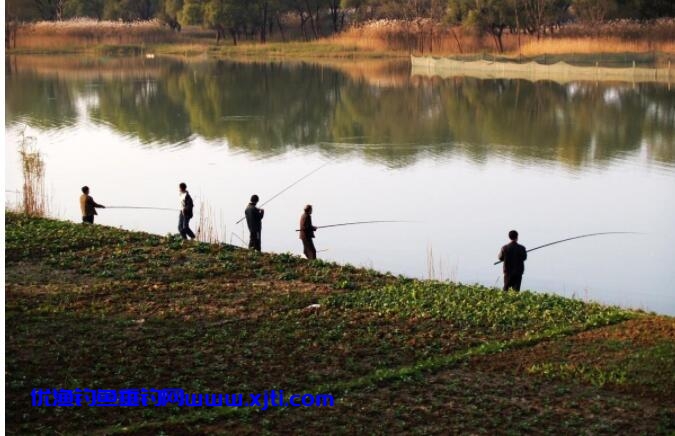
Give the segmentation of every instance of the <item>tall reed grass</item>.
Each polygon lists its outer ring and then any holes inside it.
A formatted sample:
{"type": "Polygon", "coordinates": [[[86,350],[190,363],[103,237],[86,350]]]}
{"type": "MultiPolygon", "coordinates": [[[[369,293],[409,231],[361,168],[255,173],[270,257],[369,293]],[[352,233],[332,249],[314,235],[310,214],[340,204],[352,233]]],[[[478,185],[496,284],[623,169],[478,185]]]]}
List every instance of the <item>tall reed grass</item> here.
{"type": "Polygon", "coordinates": [[[23,178],[22,199],[19,209],[24,213],[31,216],[46,216],[48,212],[48,204],[46,195],[44,178],[45,172],[45,164],[39,151],[35,146],[36,138],[31,136],[26,136],[25,129],[21,131],[20,138],[19,153],[21,158],[23,178]]]}
{"type": "Polygon", "coordinates": [[[565,54],[569,53],[584,54],[602,53],[651,52],[675,53],[675,41],[624,40],[616,37],[599,37],[595,38],[585,37],[561,37],[559,38],[547,38],[539,40],[531,40],[524,44],[520,52],[524,56],[535,56],[545,54],[565,54]]]}
{"type": "Polygon", "coordinates": [[[52,22],[46,21],[22,25],[18,29],[16,36],[16,49],[66,49],[70,47],[109,45],[119,46],[129,44],[148,44],[171,43],[177,41],[178,37],[176,33],[156,20],[135,22],[98,21],[91,19],[76,19],[68,21],[52,22]]]}
{"type": "Polygon", "coordinates": [[[457,279],[457,265],[452,268],[448,265],[443,263],[443,259],[440,258],[436,261],[432,245],[430,243],[427,247],[427,279],[430,280],[446,281],[455,282],[457,279]]]}
{"type": "Polygon", "coordinates": [[[202,198],[200,202],[199,217],[196,234],[196,239],[201,242],[217,244],[215,243],[225,243],[227,237],[226,228],[223,217],[221,212],[217,217],[216,211],[202,198]]]}
{"type": "MultiPolygon", "coordinates": [[[[549,30],[540,40],[534,35],[519,34],[506,32],[502,38],[505,52],[530,56],[551,53],[567,53],[638,52],[657,51],[675,54],[675,19],[663,19],[646,23],[625,20],[593,26],[580,24],[568,25],[549,30]]],[[[380,20],[353,27],[329,39],[335,44],[352,45],[364,50],[381,51],[405,51],[415,54],[431,54],[435,55],[492,52],[497,51],[493,39],[461,26],[451,27],[422,19],[411,22],[396,20],[380,20]]]]}

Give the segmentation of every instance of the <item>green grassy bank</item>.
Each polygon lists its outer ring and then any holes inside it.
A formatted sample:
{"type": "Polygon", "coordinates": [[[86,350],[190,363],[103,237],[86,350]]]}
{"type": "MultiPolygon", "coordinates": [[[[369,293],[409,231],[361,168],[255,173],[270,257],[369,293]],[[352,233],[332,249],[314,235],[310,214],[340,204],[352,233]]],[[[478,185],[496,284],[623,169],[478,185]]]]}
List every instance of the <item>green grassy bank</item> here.
{"type": "Polygon", "coordinates": [[[675,429],[675,319],[537,293],[505,293],[484,287],[414,280],[350,266],[302,259],[288,254],[261,254],[226,245],[182,244],[179,239],[98,226],[89,226],[6,213],[6,417],[8,433],[180,434],[285,432],[383,434],[564,432],[667,434],[675,429]],[[31,407],[31,388],[141,389],[173,387],[196,393],[245,393],[276,389],[291,393],[333,393],[334,408],[230,408],[226,407],[50,408],[31,407]]]}

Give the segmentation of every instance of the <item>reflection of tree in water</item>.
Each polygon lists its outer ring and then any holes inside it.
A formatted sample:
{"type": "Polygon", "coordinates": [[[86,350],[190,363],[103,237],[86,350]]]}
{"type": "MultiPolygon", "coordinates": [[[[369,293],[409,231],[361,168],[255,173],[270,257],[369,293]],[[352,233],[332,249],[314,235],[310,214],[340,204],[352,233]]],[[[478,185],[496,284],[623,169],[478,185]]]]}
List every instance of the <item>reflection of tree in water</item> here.
{"type": "Polygon", "coordinates": [[[6,123],[21,121],[39,128],[48,128],[70,126],[76,124],[77,114],[75,103],[77,98],[77,93],[70,82],[56,76],[45,77],[34,73],[7,73],[6,77],[5,90],[6,123]]]}
{"type": "MultiPolygon", "coordinates": [[[[594,84],[561,85],[550,82],[535,83],[526,81],[455,79],[432,84],[427,81],[419,85],[432,87],[435,94],[441,95],[442,112],[437,122],[446,122],[452,132],[452,140],[469,145],[466,150],[474,159],[481,160],[491,153],[500,152],[524,159],[533,158],[559,161],[574,166],[590,161],[604,161],[624,152],[637,150],[643,141],[651,144],[656,138],[645,128],[657,121],[648,115],[648,106],[655,105],[672,112],[672,95],[662,100],[663,88],[657,85],[643,85],[639,88],[598,86],[594,84]],[[605,97],[608,91],[616,92],[617,102],[608,102],[605,97]]],[[[658,120],[660,134],[672,141],[675,118],[658,120]]]]}
{"type": "Polygon", "coordinates": [[[178,78],[175,90],[181,94],[190,115],[190,122],[193,130],[208,139],[226,139],[230,146],[265,153],[281,152],[288,146],[301,146],[315,143],[325,138],[334,104],[333,97],[338,90],[336,85],[341,76],[332,70],[328,70],[322,75],[312,73],[314,68],[303,65],[285,67],[279,64],[241,64],[218,62],[201,66],[189,75],[178,78]],[[194,81],[193,74],[200,78],[194,81]]]}
{"type": "Polygon", "coordinates": [[[98,104],[92,106],[90,110],[90,116],[93,120],[107,124],[125,134],[136,136],[144,143],[177,144],[185,141],[191,136],[191,129],[188,120],[189,115],[185,107],[180,94],[169,92],[172,80],[184,68],[178,68],[178,72],[172,68],[173,73],[158,79],[150,77],[130,80],[118,77],[109,80],[97,90],[98,104]]]}
{"type": "Polygon", "coordinates": [[[185,143],[195,134],[215,142],[225,140],[231,147],[262,155],[283,153],[290,148],[316,149],[330,155],[355,153],[364,158],[396,166],[411,164],[425,154],[442,155],[462,154],[480,162],[497,153],[523,160],[530,159],[556,161],[572,166],[605,162],[639,150],[649,158],[664,162],[675,161],[675,116],[674,93],[657,84],[626,85],[583,83],[562,85],[554,82],[532,82],[521,80],[439,79],[415,78],[396,82],[398,86],[379,87],[365,80],[355,80],[335,69],[309,64],[207,62],[191,65],[166,61],[145,78],[135,74],[131,80],[121,75],[103,77],[98,87],[90,87],[82,80],[57,80],[46,75],[18,74],[8,78],[6,106],[9,120],[24,117],[41,126],[74,123],[77,96],[96,95],[89,111],[91,118],[153,145],[171,145],[185,143]],[[44,104],[46,95],[54,95],[56,104],[44,104]]]}

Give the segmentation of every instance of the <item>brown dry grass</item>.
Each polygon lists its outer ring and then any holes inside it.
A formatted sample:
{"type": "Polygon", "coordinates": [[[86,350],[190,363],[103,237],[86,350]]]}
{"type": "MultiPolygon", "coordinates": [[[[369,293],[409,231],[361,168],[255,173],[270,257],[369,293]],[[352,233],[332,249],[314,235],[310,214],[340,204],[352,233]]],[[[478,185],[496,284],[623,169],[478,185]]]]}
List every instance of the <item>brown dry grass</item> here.
{"type": "Polygon", "coordinates": [[[18,30],[16,40],[16,49],[65,49],[72,47],[106,45],[146,44],[170,43],[177,40],[176,33],[156,20],[151,21],[130,23],[84,19],[56,22],[39,22],[21,26],[18,30]]]}
{"type": "MultiPolygon", "coordinates": [[[[418,54],[430,53],[437,54],[451,54],[490,51],[494,49],[494,43],[487,38],[474,35],[461,28],[451,28],[432,23],[428,20],[421,20],[409,23],[390,20],[379,20],[366,25],[353,27],[330,39],[332,43],[348,46],[351,45],[363,50],[378,51],[397,51],[410,52],[418,54]]],[[[506,47],[517,47],[517,38],[505,34],[504,41],[506,47]]]]}
{"type": "MultiPolygon", "coordinates": [[[[536,36],[505,33],[502,38],[505,53],[529,56],[546,54],[575,53],[654,52],[675,53],[675,20],[660,20],[651,24],[628,22],[607,23],[596,28],[579,25],[564,27],[537,40],[536,36]]],[[[329,39],[332,43],[357,47],[364,50],[379,51],[408,51],[414,54],[429,54],[438,55],[495,52],[496,48],[493,38],[486,36],[480,36],[463,27],[448,27],[423,20],[407,23],[401,21],[379,20],[366,25],[353,27],[338,35],[329,39]]]]}
{"type": "Polygon", "coordinates": [[[655,51],[667,53],[675,53],[675,41],[623,40],[617,37],[601,38],[577,37],[579,38],[549,38],[538,40],[532,40],[523,45],[520,53],[525,56],[534,56],[544,54],[583,53],[614,53],[637,52],[650,52],[655,51]]]}
{"type": "Polygon", "coordinates": [[[21,132],[21,143],[19,148],[22,164],[22,169],[24,181],[22,192],[22,202],[19,209],[28,216],[33,216],[42,217],[46,216],[48,211],[44,180],[45,168],[44,162],[40,153],[34,145],[36,140],[33,136],[26,136],[25,130],[21,132]]]}
{"type": "Polygon", "coordinates": [[[223,223],[224,220],[221,213],[218,221],[215,210],[208,203],[208,202],[202,199],[200,206],[199,218],[197,226],[196,237],[197,241],[214,244],[226,242],[226,227],[218,222],[223,223]]]}

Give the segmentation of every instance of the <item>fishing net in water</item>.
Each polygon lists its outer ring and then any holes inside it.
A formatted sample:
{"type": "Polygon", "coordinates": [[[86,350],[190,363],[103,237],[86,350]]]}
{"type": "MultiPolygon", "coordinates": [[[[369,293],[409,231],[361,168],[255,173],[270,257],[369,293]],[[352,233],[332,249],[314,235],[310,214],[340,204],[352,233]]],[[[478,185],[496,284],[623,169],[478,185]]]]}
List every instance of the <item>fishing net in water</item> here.
{"type": "Polygon", "coordinates": [[[534,81],[541,80],[549,80],[563,83],[582,80],[599,81],[656,82],[668,83],[675,82],[675,71],[671,66],[671,61],[656,63],[654,67],[640,66],[646,64],[646,59],[642,59],[642,63],[635,61],[629,66],[602,66],[598,61],[593,65],[574,65],[558,59],[555,63],[541,63],[534,60],[523,62],[496,57],[492,60],[481,59],[473,60],[411,56],[412,68],[412,75],[428,75],[445,77],[466,76],[489,79],[494,78],[522,79],[534,81]]]}

